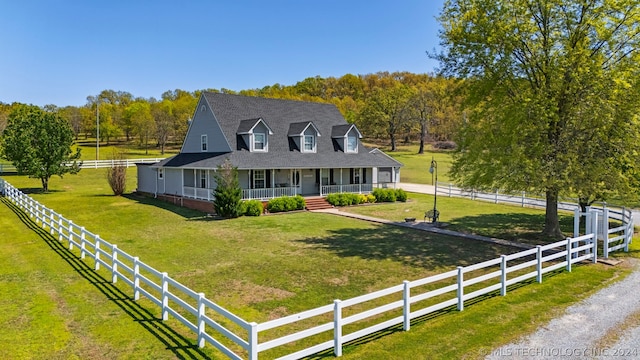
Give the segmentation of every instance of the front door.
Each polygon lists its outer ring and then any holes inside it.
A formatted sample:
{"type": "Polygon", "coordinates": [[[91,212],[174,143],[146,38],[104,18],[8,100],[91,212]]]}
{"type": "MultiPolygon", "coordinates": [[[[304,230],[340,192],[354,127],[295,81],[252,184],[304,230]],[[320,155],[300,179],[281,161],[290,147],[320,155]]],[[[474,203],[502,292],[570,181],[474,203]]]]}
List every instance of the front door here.
{"type": "Polygon", "coordinates": [[[301,179],[301,175],[300,170],[291,170],[290,177],[290,183],[292,187],[297,187],[296,194],[300,194],[301,192],[300,183],[301,179]]]}
{"type": "Polygon", "coordinates": [[[301,172],[301,192],[303,196],[315,195],[319,194],[319,189],[318,185],[316,181],[316,175],[315,170],[311,169],[302,169],[301,172]]]}

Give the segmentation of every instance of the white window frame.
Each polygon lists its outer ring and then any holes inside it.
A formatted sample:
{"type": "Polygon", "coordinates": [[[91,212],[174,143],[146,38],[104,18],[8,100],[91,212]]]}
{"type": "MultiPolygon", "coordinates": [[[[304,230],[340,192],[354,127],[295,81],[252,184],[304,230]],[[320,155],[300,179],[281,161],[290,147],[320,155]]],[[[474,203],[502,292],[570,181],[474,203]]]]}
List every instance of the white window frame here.
{"type": "Polygon", "coordinates": [[[158,168],[158,178],[159,180],[163,180],[164,176],[164,169],[162,168],[158,168]]]}
{"type": "Polygon", "coordinates": [[[254,170],[253,173],[253,180],[252,178],[253,184],[253,188],[256,189],[262,189],[267,188],[266,179],[266,171],[264,170],[254,170]],[[256,186],[258,180],[263,182],[263,186],[261,187],[256,186]]]}
{"type": "Polygon", "coordinates": [[[268,141],[267,134],[265,133],[254,133],[253,136],[252,147],[253,151],[260,152],[267,152],[268,148],[268,141]],[[261,136],[263,139],[262,145],[263,145],[262,149],[260,149],[256,148],[256,144],[258,143],[258,136],[261,136]]]}
{"type": "Polygon", "coordinates": [[[208,139],[207,134],[202,134],[201,137],[201,152],[206,152],[208,148],[208,139]]]}
{"type": "Polygon", "coordinates": [[[302,138],[303,144],[302,149],[303,147],[303,152],[307,152],[314,153],[316,152],[316,142],[315,135],[311,134],[309,135],[303,135],[302,138]],[[310,146],[311,144],[311,149],[307,149],[307,139],[311,139],[310,146]]]}
{"type": "Polygon", "coordinates": [[[358,151],[358,140],[357,136],[348,135],[346,139],[346,146],[345,148],[346,152],[351,153],[357,153],[358,151]],[[350,148],[350,139],[354,139],[354,145],[355,145],[353,149],[350,148]]]}

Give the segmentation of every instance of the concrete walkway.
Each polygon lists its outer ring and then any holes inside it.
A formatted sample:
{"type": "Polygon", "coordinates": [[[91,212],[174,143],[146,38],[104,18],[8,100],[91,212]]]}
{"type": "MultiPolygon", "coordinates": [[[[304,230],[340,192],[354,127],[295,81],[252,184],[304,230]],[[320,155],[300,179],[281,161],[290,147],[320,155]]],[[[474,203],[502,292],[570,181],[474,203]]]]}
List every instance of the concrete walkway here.
{"type": "Polygon", "coordinates": [[[462,233],[436,227],[431,223],[424,222],[417,219],[419,221],[411,222],[395,222],[390,220],[356,214],[343,211],[336,208],[331,209],[315,210],[313,212],[332,214],[367,221],[383,224],[396,226],[414,229],[442,235],[457,237],[473,240],[487,242],[500,245],[515,247],[521,249],[529,249],[534,248],[534,246],[501,239],[487,237],[478,235],[462,233]]]}

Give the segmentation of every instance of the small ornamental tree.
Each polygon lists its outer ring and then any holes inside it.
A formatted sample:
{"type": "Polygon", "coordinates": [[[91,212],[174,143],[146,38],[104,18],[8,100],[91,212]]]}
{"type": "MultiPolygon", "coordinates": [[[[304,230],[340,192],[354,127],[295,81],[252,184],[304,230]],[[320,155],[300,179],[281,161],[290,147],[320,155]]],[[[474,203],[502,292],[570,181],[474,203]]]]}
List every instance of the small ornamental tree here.
{"type": "Polygon", "coordinates": [[[6,127],[0,139],[0,151],[2,156],[13,163],[19,173],[41,180],[43,191],[47,193],[49,180],[54,175],[62,176],[67,173],[76,174],[80,169],[80,165],[77,161],[80,157],[80,149],[73,151],[71,147],[74,141],[74,134],[67,120],[63,119],[58,113],[45,111],[34,105],[24,105],[20,104],[9,114],[6,127]]]}
{"type": "Polygon", "coordinates": [[[241,215],[241,208],[242,190],[239,184],[237,168],[232,165],[228,159],[221,165],[218,166],[214,177],[216,181],[217,185],[213,192],[214,200],[214,208],[217,214],[226,218],[234,218],[241,215]]]}
{"type": "Polygon", "coordinates": [[[121,152],[114,151],[112,159],[119,160],[117,165],[115,164],[107,170],[107,180],[115,196],[119,196],[123,194],[126,190],[126,175],[127,167],[120,161],[124,158],[121,152]]]}

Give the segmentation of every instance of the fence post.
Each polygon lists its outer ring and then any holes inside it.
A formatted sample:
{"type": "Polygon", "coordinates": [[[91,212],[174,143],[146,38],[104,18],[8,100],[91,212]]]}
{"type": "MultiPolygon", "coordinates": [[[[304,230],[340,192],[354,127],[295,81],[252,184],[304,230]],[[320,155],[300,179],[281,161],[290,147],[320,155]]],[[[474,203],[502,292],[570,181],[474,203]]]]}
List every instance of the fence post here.
{"type": "Polygon", "coordinates": [[[70,219],[68,222],[68,241],[72,241],[73,239],[73,233],[74,235],[73,229],[74,225],[72,221],[70,219]]]}
{"type": "Polygon", "coordinates": [[[205,305],[203,300],[205,296],[204,293],[198,293],[198,347],[203,348],[205,345],[205,340],[204,336],[205,332],[205,319],[204,321],[205,313],[205,305]]]}
{"type": "Polygon", "coordinates": [[[499,203],[498,202],[499,191],[500,190],[496,189],[495,194],[495,204],[499,203]]]}
{"type": "Polygon", "coordinates": [[[403,326],[403,331],[410,331],[410,312],[411,314],[410,307],[410,282],[404,279],[403,283],[404,287],[403,288],[403,303],[404,301],[403,310],[403,319],[404,317],[403,326]]]}
{"type": "Polygon", "coordinates": [[[579,229],[581,214],[580,208],[579,207],[574,210],[574,230],[573,235],[574,237],[578,237],[579,235],[579,229]]]}
{"type": "Polygon", "coordinates": [[[162,276],[162,320],[164,321],[168,320],[169,316],[168,307],[169,309],[168,300],[169,302],[168,293],[168,273],[163,271],[162,276]]]}
{"type": "Polygon", "coordinates": [[[566,249],[567,253],[566,260],[567,261],[566,270],[569,272],[571,272],[571,268],[572,262],[571,264],[572,254],[572,239],[568,237],[569,238],[566,238],[567,243],[566,244],[566,249]]]}
{"type": "Polygon", "coordinates": [[[112,245],[112,265],[111,269],[112,275],[112,283],[116,283],[117,281],[117,276],[118,272],[117,268],[118,266],[117,261],[118,263],[117,252],[117,245],[113,244],[112,245]]]}
{"type": "Polygon", "coordinates": [[[542,283],[543,274],[542,269],[543,271],[542,264],[542,260],[543,254],[541,245],[537,245],[537,253],[536,257],[537,261],[537,281],[538,283],[542,283]]]}
{"type": "Polygon", "coordinates": [[[257,328],[258,324],[254,322],[251,322],[248,336],[249,347],[248,352],[249,360],[258,360],[258,332],[257,328]]]}
{"type": "Polygon", "coordinates": [[[464,310],[464,281],[463,276],[464,272],[464,268],[460,266],[457,267],[458,273],[457,280],[458,290],[457,288],[458,302],[457,308],[460,312],[464,310]]]}
{"type": "Polygon", "coordinates": [[[448,197],[451,197],[452,195],[452,185],[450,182],[448,185],[449,192],[448,197]]]}
{"type": "Polygon", "coordinates": [[[338,300],[334,300],[334,356],[338,357],[342,356],[342,309],[341,300],[337,299],[338,300]]]}
{"type": "Polygon", "coordinates": [[[134,300],[139,300],[140,295],[139,286],[139,280],[140,282],[139,275],[139,260],[138,256],[133,258],[134,272],[134,279],[133,284],[134,296],[134,300]]]}
{"type": "Polygon", "coordinates": [[[97,272],[100,268],[100,261],[99,263],[100,257],[100,240],[99,236],[96,235],[95,240],[95,254],[94,258],[95,262],[95,269],[97,272]]]}
{"type": "Polygon", "coordinates": [[[49,209],[49,217],[48,215],[49,221],[48,225],[50,229],[50,234],[53,235],[54,233],[54,215],[56,215],[56,214],[53,210],[49,209]]]}
{"type": "Polygon", "coordinates": [[[603,239],[603,255],[605,259],[608,259],[609,255],[609,242],[608,225],[609,213],[609,209],[604,204],[603,208],[603,212],[602,227],[601,231],[603,239]]]}
{"type": "MultiPolygon", "coordinates": [[[[627,223],[624,230],[624,251],[627,252],[629,251],[629,245],[631,237],[633,233],[633,224],[631,223],[627,223]]],[[[623,214],[623,219],[624,217],[624,212],[623,214]]]]}
{"type": "Polygon", "coordinates": [[[589,213],[590,217],[589,215],[590,220],[591,230],[590,230],[593,235],[593,261],[595,264],[597,261],[597,250],[598,246],[597,245],[598,237],[597,233],[598,231],[597,226],[598,228],[598,214],[596,211],[590,210],[589,213]]]}
{"type": "Polygon", "coordinates": [[[82,236],[81,239],[80,250],[81,254],[80,258],[83,259],[85,258],[86,245],[86,240],[85,236],[82,236]]]}
{"type": "Polygon", "coordinates": [[[507,256],[505,255],[501,255],[501,296],[506,296],[507,292],[507,256]]]}
{"type": "Polygon", "coordinates": [[[57,231],[59,236],[58,239],[58,241],[62,241],[63,234],[62,231],[62,216],[58,215],[58,227],[57,231]]]}
{"type": "Polygon", "coordinates": [[[521,206],[524,207],[525,205],[525,191],[522,191],[521,194],[521,206]]]}

